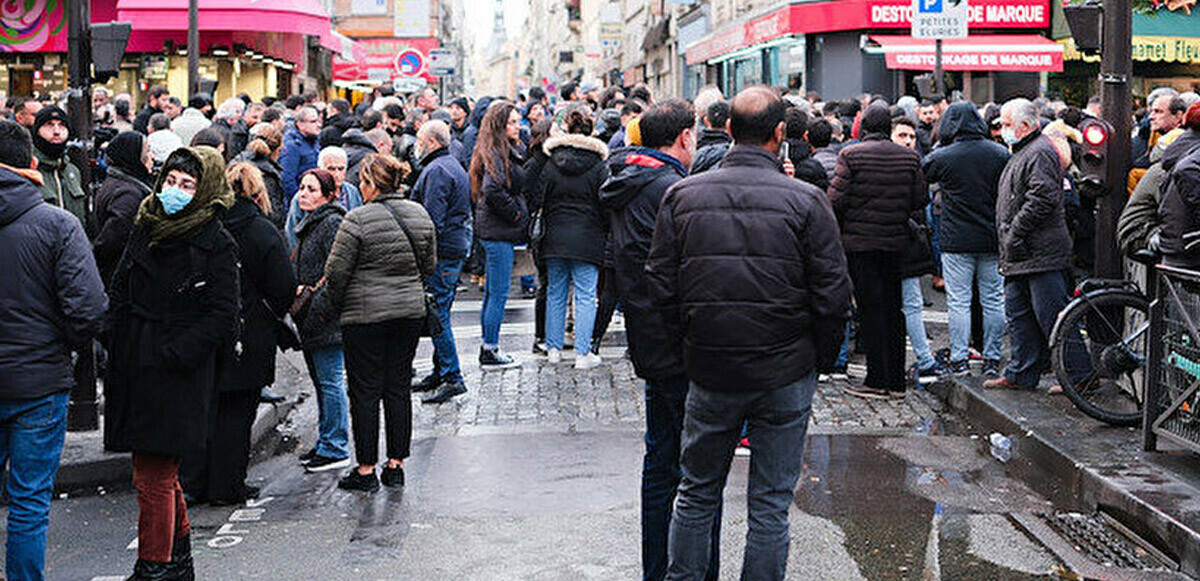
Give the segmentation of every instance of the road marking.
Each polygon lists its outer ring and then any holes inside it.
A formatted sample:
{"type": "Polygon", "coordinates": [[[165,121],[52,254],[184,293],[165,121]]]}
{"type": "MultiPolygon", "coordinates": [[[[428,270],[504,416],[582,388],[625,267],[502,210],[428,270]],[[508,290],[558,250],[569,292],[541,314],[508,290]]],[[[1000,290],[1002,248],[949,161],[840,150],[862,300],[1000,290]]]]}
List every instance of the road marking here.
{"type": "Polygon", "coordinates": [[[274,497],[268,497],[247,500],[244,508],[240,508],[233,511],[222,526],[216,531],[215,536],[206,543],[208,547],[215,549],[226,549],[236,546],[245,540],[245,536],[251,533],[251,529],[236,529],[234,523],[255,522],[261,521],[266,511],[263,507],[273,501],[274,497]]]}

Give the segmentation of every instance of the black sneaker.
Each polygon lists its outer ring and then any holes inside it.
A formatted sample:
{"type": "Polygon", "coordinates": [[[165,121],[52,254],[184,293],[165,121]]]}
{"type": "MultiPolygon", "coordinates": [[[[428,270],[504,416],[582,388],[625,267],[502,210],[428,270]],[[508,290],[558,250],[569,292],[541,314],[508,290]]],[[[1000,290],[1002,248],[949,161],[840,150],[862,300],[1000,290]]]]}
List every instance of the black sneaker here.
{"type": "Polygon", "coordinates": [[[935,383],[940,378],[943,373],[941,366],[936,364],[932,367],[927,369],[918,369],[916,365],[910,366],[909,371],[910,383],[913,385],[923,385],[935,383]]]}
{"type": "Polygon", "coordinates": [[[1000,377],[1002,370],[1002,368],[1000,360],[994,359],[985,359],[982,369],[983,375],[987,377],[1000,377]]]}
{"type": "Polygon", "coordinates": [[[419,393],[432,391],[438,388],[442,383],[442,378],[435,373],[431,373],[419,381],[413,384],[410,391],[419,393]]]}
{"type": "Polygon", "coordinates": [[[344,490],[354,490],[368,492],[376,492],[380,487],[380,483],[373,470],[369,475],[361,475],[356,469],[352,469],[346,476],[339,480],[338,487],[344,490]]]}
{"type": "Polygon", "coordinates": [[[501,352],[499,349],[491,350],[481,347],[479,358],[479,362],[481,366],[489,367],[504,366],[511,366],[515,364],[515,360],[510,356],[501,352]]]}
{"type": "Polygon", "coordinates": [[[405,486],[405,476],[403,467],[390,468],[386,466],[382,469],[380,478],[382,485],[390,488],[401,487],[405,486]]]}
{"type": "Polygon", "coordinates": [[[890,392],[885,389],[875,388],[859,385],[854,386],[846,386],[843,390],[846,394],[860,398],[882,400],[890,399],[890,392]]]}
{"type": "Polygon", "coordinates": [[[934,352],[934,357],[938,364],[944,367],[951,367],[951,352],[949,348],[942,348],[934,352]]]}
{"type": "Polygon", "coordinates": [[[969,360],[953,361],[949,365],[950,372],[954,374],[960,376],[968,375],[970,372],[969,360]]]}
{"type": "Polygon", "coordinates": [[[540,355],[544,356],[548,354],[548,351],[544,339],[535,339],[531,352],[536,355],[540,355]]]}
{"type": "Polygon", "coordinates": [[[307,463],[317,456],[317,451],[315,447],[300,455],[298,459],[301,464],[305,464],[307,463]]]}
{"type": "Polygon", "coordinates": [[[454,397],[464,394],[468,391],[463,382],[457,380],[457,382],[442,384],[432,396],[422,399],[422,403],[427,404],[440,404],[448,401],[454,397]]]}
{"type": "Polygon", "coordinates": [[[321,456],[316,456],[303,465],[305,469],[309,473],[341,469],[349,467],[351,462],[349,457],[340,459],[321,456]]]}

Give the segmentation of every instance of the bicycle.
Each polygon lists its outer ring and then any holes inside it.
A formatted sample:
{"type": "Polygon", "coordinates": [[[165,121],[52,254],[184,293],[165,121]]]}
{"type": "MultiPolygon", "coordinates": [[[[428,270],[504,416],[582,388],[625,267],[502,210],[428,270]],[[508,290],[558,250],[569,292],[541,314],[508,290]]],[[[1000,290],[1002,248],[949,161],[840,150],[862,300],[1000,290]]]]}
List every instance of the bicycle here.
{"type": "Polygon", "coordinates": [[[1146,390],[1150,344],[1150,305],[1155,294],[1154,266],[1158,260],[1157,254],[1142,250],[1130,258],[1146,267],[1144,281],[1140,286],[1134,281],[1091,278],[1083,281],[1076,290],[1073,299],[1058,316],[1050,340],[1052,368],[1063,392],[1078,409],[1089,416],[1115,426],[1133,426],[1141,424],[1146,390]]]}

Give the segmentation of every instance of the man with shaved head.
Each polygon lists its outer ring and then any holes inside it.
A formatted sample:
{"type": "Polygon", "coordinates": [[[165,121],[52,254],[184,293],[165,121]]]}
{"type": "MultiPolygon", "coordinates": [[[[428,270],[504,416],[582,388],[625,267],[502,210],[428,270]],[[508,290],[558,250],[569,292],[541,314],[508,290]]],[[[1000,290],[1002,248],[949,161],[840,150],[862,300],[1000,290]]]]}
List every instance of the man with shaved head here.
{"type": "Polygon", "coordinates": [[[697,580],[705,578],[710,558],[712,529],[735,448],[745,424],[755,464],[748,481],[749,526],[741,579],[784,579],[789,547],[788,508],[799,476],[817,369],[830,367],[837,355],[849,311],[851,286],[836,220],[822,190],[786,175],[778,152],[785,137],[785,103],[770,89],[753,86],[731,101],[730,128],[734,143],[719,166],[700,175],[684,178],[669,189],[661,202],[645,271],[651,299],[663,314],[665,326],[682,336],[686,374],[691,383],[685,412],[680,463],[682,476],[671,524],[667,580],[697,580]]]}

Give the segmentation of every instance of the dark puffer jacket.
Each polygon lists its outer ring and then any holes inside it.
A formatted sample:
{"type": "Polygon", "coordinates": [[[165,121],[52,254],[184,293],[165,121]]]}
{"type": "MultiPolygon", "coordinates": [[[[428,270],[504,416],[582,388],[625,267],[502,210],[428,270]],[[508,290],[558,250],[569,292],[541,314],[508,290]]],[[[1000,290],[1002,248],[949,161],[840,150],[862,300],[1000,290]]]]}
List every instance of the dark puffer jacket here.
{"type": "Polygon", "coordinates": [[[1163,194],[1159,212],[1162,225],[1160,235],[1162,253],[1167,264],[1194,269],[1200,267],[1200,151],[1194,151],[1177,163],[1171,172],[1169,181],[1163,194]]]}
{"type": "Polygon", "coordinates": [[[287,206],[281,174],[281,166],[269,156],[256,155],[247,149],[233,161],[238,162],[249,162],[256,166],[262,174],[264,183],[272,208],[271,215],[267,218],[282,232],[286,218],[287,206]]]}
{"type": "MultiPolygon", "coordinates": [[[[298,223],[296,230],[298,242],[295,258],[295,267],[298,284],[315,287],[324,275],[325,267],[336,236],[346,212],[339,203],[328,203],[315,210],[298,223]]],[[[325,285],[321,285],[304,311],[295,315],[304,348],[308,349],[320,347],[338,345],[342,343],[339,315],[329,301],[325,285]]]]}
{"type": "Polygon", "coordinates": [[[950,145],[938,148],[926,157],[922,165],[926,180],[931,184],[938,184],[941,189],[940,247],[942,252],[994,254],[998,252],[998,244],[995,213],[999,178],[1011,156],[1004,147],[991,140],[986,125],[970,103],[956,103],[947,109],[940,122],[939,134],[952,141],[950,145]]]}
{"type": "Polygon", "coordinates": [[[910,242],[909,217],[914,211],[924,208],[928,201],[928,189],[915,151],[892,142],[884,134],[868,134],[862,142],[845,148],[840,152],[836,169],[829,191],[829,197],[841,227],[843,245],[846,252],[867,252],[871,251],[902,252],[910,242]]]}
{"type": "Polygon", "coordinates": [[[437,228],[438,252],[439,259],[455,260],[464,258],[468,255],[472,241],[471,224],[470,180],[466,172],[450,153],[448,147],[442,147],[426,155],[422,161],[424,167],[413,189],[411,199],[423,205],[437,228]]]}
{"type": "Polygon", "coordinates": [[[526,240],[526,226],[529,214],[524,192],[524,171],[522,166],[524,161],[514,148],[510,148],[510,169],[508,179],[498,178],[485,171],[481,186],[480,196],[474,201],[475,235],[482,240],[521,243],[526,240]]]}
{"type": "Polygon", "coordinates": [[[342,147],[347,153],[347,164],[346,181],[358,188],[360,180],[359,171],[361,163],[366,156],[377,152],[374,146],[361,129],[354,128],[346,130],[342,135],[342,147]]]}
{"type": "Polygon", "coordinates": [[[650,251],[655,224],[661,201],[670,187],[686,176],[686,169],[680,161],[656,150],[634,147],[610,158],[609,165],[614,173],[602,186],[601,203],[609,213],[616,288],[625,318],[627,336],[632,362],[638,376],[650,380],[670,378],[684,374],[681,337],[664,323],[661,310],[652,306],[645,271],[645,264],[650,251]]]}
{"type": "Polygon", "coordinates": [[[789,151],[789,158],[792,162],[795,169],[795,177],[817,187],[823,191],[827,190],[829,186],[829,178],[826,171],[819,161],[811,156],[811,147],[806,141],[798,139],[787,139],[789,151]]]}
{"type": "Polygon", "coordinates": [[[850,303],[851,285],[835,218],[822,191],[785,175],[778,159],[764,148],[734,145],[718,169],[684,179],[670,188],[659,209],[646,271],[652,302],[666,311],[669,326],[677,325],[684,339],[684,355],[689,378],[705,389],[742,392],[776,389],[808,376],[816,366],[832,363],[841,341],[850,303]]]}
{"type": "Polygon", "coordinates": [[[108,168],[108,175],[97,193],[89,230],[93,240],[93,248],[102,279],[107,286],[134,227],[134,220],[139,206],[144,198],[151,193],[150,185],[138,178],[131,176],[115,166],[108,168]]]}
{"type": "Polygon", "coordinates": [[[581,135],[568,135],[547,140],[544,147],[550,158],[542,173],[542,193],[540,197],[544,234],[541,249],[542,257],[581,261],[599,266],[603,263],[607,228],[607,220],[600,204],[599,189],[610,174],[604,161],[608,154],[607,146],[597,139],[581,135]]]}
{"type": "Polygon", "coordinates": [[[223,373],[218,383],[219,391],[238,391],[257,390],[275,382],[275,357],[277,348],[276,317],[287,310],[295,296],[296,280],[284,249],[284,242],[280,234],[254,203],[247,199],[239,197],[233,206],[220,218],[226,229],[233,237],[238,247],[241,300],[240,356],[235,354],[231,364],[222,366],[223,373]]]}
{"type": "Polygon", "coordinates": [[[999,181],[996,216],[999,241],[999,260],[1001,273],[1007,276],[1034,274],[1068,269],[1071,265],[1071,240],[1065,217],[1062,161],[1054,145],[1037,130],[1013,146],[1014,154],[1004,169],[999,181]]]}
{"type": "Polygon", "coordinates": [[[0,387],[0,401],[29,400],[68,390],[75,384],[70,350],[87,344],[100,329],[108,302],[88,241],[78,220],[66,211],[45,203],[35,183],[8,169],[0,168],[0,249],[0,271],[8,274],[0,278],[0,387]]]}
{"type": "Polygon", "coordinates": [[[724,157],[733,143],[732,137],[726,131],[703,128],[697,140],[696,151],[690,171],[694,175],[708,170],[718,165],[724,157]]]}

